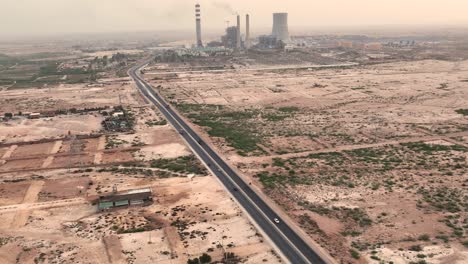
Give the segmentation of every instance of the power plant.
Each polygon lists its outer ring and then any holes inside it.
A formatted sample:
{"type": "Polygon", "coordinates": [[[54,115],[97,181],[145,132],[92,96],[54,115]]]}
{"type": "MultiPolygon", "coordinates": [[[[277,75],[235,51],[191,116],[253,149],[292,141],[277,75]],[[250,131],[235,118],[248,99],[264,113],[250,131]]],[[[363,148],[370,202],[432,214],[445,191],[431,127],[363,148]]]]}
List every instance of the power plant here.
{"type": "MultiPolygon", "coordinates": [[[[212,41],[207,44],[207,49],[222,48],[238,51],[242,51],[244,49],[249,49],[253,47],[250,28],[250,14],[245,14],[245,37],[241,33],[241,17],[238,13],[236,16],[236,25],[229,27],[229,21],[225,33],[225,35],[221,37],[221,41],[212,41]]],[[[274,48],[285,47],[285,44],[289,43],[290,39],[288,25],[288,13],[273,13],[273,26],[271,35],[265,35],[258,38],[258,42],[254,47],[261,48],[274,48]]],[[[204,48],[202,40],[201,17],[201,7],[198,3],[195,5],[196,27],[196,44],[193,46],[199,49],[204,48]]]]}
{"type": "Polygon", "coordinates": [[[195,6],[196,25],[196,35],[197,41],[196,45],[198,48],[202,48],[203,46],[202,38],[201,33],[201,9],[200,4],[197,3],[195,6]]]}
{"type": "Polygon", "coordinates": [[[277,41],[280,41],[287,42],[290,40],[288,26],[288,13],[274,13],[273,16],[273,25],[272,36],[276,37],[277,41]]]}

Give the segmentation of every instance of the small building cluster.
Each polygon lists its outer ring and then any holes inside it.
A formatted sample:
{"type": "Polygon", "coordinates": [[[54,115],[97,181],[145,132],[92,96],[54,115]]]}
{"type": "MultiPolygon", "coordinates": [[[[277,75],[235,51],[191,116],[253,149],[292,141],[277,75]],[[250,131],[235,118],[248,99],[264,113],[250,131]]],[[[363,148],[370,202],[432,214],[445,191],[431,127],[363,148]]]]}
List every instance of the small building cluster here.
{"type": "Polygon", "coordinates": [[[117,132],[127,132],[132,130],[134,125],[134,119],[133,115],[120,106],[115,106],[112,111],[108,112],[102,112],[103,116],[107,116],[104,121],[101,122],[103,126],[106,131],[117,132]]]}

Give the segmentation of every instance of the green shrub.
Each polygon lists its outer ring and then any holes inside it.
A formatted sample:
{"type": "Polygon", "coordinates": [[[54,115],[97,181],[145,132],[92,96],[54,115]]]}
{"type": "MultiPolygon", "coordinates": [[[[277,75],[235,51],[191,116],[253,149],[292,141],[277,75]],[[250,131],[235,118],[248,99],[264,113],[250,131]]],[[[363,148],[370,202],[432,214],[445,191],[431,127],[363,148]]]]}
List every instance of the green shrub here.
{"type": "Polygon", "coordinates": [[[350,252],[351,256],[355,259],[359,259],[360,257],[359,251],[358,253],[356,250],[352,249],[350,249],[350,252]]]}

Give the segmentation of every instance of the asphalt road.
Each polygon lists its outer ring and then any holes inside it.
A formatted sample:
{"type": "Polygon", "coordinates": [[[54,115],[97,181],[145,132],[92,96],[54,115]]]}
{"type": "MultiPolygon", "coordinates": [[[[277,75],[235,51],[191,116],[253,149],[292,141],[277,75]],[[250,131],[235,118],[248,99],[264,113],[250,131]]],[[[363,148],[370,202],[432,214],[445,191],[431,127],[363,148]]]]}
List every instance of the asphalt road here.
{"type": "Polygon", "coordinates": [[[138,88],[146,98],[158,108],[168,121],[180,134],[186,141],[201,160],[207,165],[209,170],[215,175],[243,208],[289,261],[294,264],[309,263],[327,263],[316,253],[309,246],[298,234],[279,218],[277,214],[252,190],[246,182],[224,162],[216,152],[199,137],[158,93],[154,91],[151,87],[139,74],[142,64],[129,69],[129,74],[134,80],[138,88]],[[274,222],[275,217],[279,219],[279,223],[274,222]]]}

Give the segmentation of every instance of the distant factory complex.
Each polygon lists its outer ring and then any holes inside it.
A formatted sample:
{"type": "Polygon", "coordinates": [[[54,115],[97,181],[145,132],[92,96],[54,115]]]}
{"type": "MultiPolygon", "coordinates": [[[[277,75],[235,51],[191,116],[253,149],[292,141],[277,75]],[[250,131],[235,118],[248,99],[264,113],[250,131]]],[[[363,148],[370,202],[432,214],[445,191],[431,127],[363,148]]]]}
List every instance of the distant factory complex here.
{"type": "Polygon", "coordinates": [[[225,31],[225,35],[221,36],[220,41],[214,41],[207,43],[206,48],[203,44],[202,37],[201,8],[200,4],[196,4],[195,7],[196,29],[196,45],[193,46],[198,49],[207,48],[222,48],[231,49],[236,51],[240,51],[248,49],[254,46],[261,48],[275,48],[284,45],[290,41],[288,25],[288,13],[273,13],[273,26],[271,35],[265,35],[258,37],[258,40],[254,43],[251,38],[250,23],[250,15],[246,13],[245,20],[245,35],[242,35],[241,28],[241,16],[237,14],[237,22],[236,26],[230,26],[228,25],[225,31]]]}

